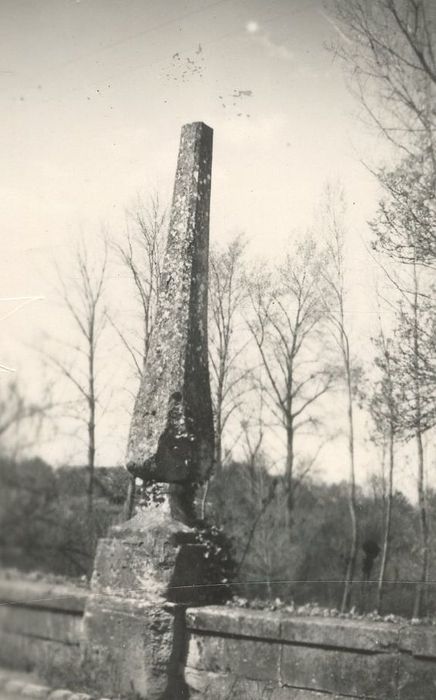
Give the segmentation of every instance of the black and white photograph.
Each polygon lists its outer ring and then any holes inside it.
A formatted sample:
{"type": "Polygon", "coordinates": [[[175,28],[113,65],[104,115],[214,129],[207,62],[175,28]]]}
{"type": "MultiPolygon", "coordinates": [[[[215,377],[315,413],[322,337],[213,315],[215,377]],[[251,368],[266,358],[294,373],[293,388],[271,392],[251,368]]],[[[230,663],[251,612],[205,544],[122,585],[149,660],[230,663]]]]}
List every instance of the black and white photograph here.
{"type": "Polygon", "coordinates": [[[436,700],[436,0],[0,0],[0,214],[0,700],[436,700]]]}

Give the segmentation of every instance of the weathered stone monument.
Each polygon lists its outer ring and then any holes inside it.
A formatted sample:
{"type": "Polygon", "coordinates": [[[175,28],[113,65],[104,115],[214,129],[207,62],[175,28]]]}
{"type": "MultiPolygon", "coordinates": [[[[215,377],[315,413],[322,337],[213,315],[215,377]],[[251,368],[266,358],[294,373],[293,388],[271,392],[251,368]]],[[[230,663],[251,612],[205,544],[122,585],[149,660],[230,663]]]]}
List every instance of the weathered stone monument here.
{"type": "Polygon", "coordinates": [[[212,130],[203,123],[184,125],[182,131],[167,246],[160,289],[156,328],[152,337],[148,356],[132,419],[129,441],[127,467],[133,475],[147,481],[171,483],[177,485],[170,489],[169,502],[173,516],[186,522],[192,520],[189,501],[193,483],[205,480],[210,473],[213,461],[213,423],[208,368],[207,333],[207,297],[209,226],[212,150],[212,130]]]}
{"type": "Polygon", "coordinates": [[[202,123],[184,125],[182,130],[167,245],[157,311],[157,321],[133,414],[128,446],[127,467],[133,476],[142,478],[145,483],[161,484],[159,501],[122,525],[112,528],[108,537],[99,542],[92,582],[92,593],[85,612],[85,638],[83,668],[91,686],[108,695],[157,700],[187,697],[183,674],[186,639],[184,623],[184,605],[197,602],[195,594],[202,584],[202,548],[196,540],[194,498],[195,488],[210,475],[213,463],[213,426],[207,355],[207,292],[212,143],[212,130],[202,123]]]}

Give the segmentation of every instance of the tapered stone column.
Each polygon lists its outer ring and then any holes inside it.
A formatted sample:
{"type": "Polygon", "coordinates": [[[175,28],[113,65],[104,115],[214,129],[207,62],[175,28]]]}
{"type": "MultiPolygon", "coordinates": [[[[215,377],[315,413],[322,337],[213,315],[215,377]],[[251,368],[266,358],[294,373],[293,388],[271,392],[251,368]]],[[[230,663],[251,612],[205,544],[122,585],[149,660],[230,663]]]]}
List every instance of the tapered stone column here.
{"type": "Polygon", "coordinates": [[[204,481],[211,472],[213,461],[213,422],[208,367],[207,328],[207,296],[212,144],[212,130],[203,123],[194,123],[183,126],[181,137],[167,245],[159,294],[157,318],[132,419],[128,446],[127,467],[133,475],[146,481],[163,482],[179,485],[171,488],[170,504],[173,516],[186,522],[192,521],[192,484],[204,481]]]}
{"type": "Polygon", "coordinates": [[[131,474],[149,483],[162,484],[163,498],[122,525],[112,528],[108,537],[99,541],[92,581],[92,593],[86,609],[83,667],[88,683],[102,693],[150,700],[187,698],[183,677],[185,648],[184,605],[199,602],[195,592],[202,589],[203,549],[195,540],[196,519],[193,504],[196,486],[208,477],[212,469],[214,441],[207,350],[207,308],[209,221],[212,151],[212,130],[203,123],[192,123],[182,128],[167,246],[160,289],[156,324],[133,413],[128,444],[127,467],[131,474]]]}

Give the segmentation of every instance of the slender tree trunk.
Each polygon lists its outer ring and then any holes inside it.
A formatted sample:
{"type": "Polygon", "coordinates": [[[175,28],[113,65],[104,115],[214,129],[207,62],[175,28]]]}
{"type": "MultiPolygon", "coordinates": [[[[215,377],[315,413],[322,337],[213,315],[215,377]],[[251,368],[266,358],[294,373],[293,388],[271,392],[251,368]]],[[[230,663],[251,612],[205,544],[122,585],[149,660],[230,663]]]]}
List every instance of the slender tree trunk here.
{"type": "Polygon", "coordinates": [[[418,499],[420,522],[421,554],[421,572],[420,579],[417,585],[414,604],[413,617],[418,618],[425,614],[425,592],[428,575],[428,539],[429,535],[425,491],[424,458],[422,435],[421,430],[416,430],[416,436],[418,463],[418,499]]]}
{"type": "Polygon", "coordinates": [[[267,592],[268,600],[272,601],[273,599],[273,591],[271,583],[273,576],[272,568],[271,563],[271,559],[270,550],[267,550],[267,558],[266,556],[267,570],[266,578],[267,592]]]}
{"type": "Polygon", "coordinates": [[[224,373],[225,369],[223,361],[223,358],[220,358],[220,363],[217,389],[216,396],[215,434],[215,463],[214,470],[215,478],[220,482],[222,471],[222,438],[223,428],[222,424],[224,380],[224,373]]]}
{"type": "Polygon", "coordinates": [[[384,585],[386,570],[389,554],[391,526],[392,514],[393,492],[394,455],[394,430],[391,424],[389,438],[389,463],[388,486],[387,504],[385,514],[384,534],[382,550],[382,558],[380,568],[377,590],[376,611],[380,612],[382,604],[382,600],[384,591],[384,585]]]}
{"type": "Polygon", "coordinates": [[[203,491],[200,504],[200,517],[201,521],[206,519],[206,514],[207,498],[209,490],[210,482],[210,477],[205,483],[203,489],[203,491]]]}
{"type": "Polygon", "coordinates": [[[91,516],[93,512],[94,490],[95,453],[95,430],[94,415],[95,411],[91,409],[91,414],[88,429],[89,442],[88,453],[88,477],[87,502],[88,514],[91,516]]]}
{"type": "Polygon", "coordinates": [[[356,491],[355,466],[354,449],[354,431],[353,408],[351,373],[348,351],[345,356],[348,404],[347,408],[348,428],[348,445],[350,465],[350,474],[348,503],[351,525],[351,539],[343,592],[341,607],[341,611],[344,612],[350,607],[352,588],[356,564],[358,545],[358,533],[357,514],[356,491]]]}
{"type": "Polygon", "coordinates": [[[216,418],[216,423],[215,446],[215,474],[218,480],[220,479],[222,474],[222,436],[221,415],[219,414],[216,418]]]}
{"type": "MultiPolygon", "coordinates": [[[[95,411],[96,407],[94,377],[94,353],[92,345],[89,356],[89,397],[88,402],[89,406],[88,429],[88,477],[87,500],[87,505],[88,515],[91,520],[93,513],[94,487],[95,457],[96,448],[95,435],[95,411]]],[[[92,335],[91,337],[91,343],[93,343],[92,335]]]]}
{"type": "Polygon", "coordinates": [[[419,283],[415,263],[413,268],[414,276],[414,301],[413,306],[414,318],[413,333],[414,355],[415,409],[415,436],[417,448],[418,470],[418,502],[420,522],[421,556],[421,574],[416,589],[413,614],[415,618],[421,617],[425,611],[425,592],[428,575],[428,562],[429,554],[428,539],[429,535],[425,489],[425,479],[424,456],[422,433],[422,419],[420,373],[419,358],[420,346],[418,314],[419,304],[419,283]]]}
{"type": "Polygon", "coordinates": [[[294,456],[294,432],[292,420],[288,420],[286,428],[286,476],[287,498],[287,524],[290,526],[293,507],[293,478],[294,456]]]}

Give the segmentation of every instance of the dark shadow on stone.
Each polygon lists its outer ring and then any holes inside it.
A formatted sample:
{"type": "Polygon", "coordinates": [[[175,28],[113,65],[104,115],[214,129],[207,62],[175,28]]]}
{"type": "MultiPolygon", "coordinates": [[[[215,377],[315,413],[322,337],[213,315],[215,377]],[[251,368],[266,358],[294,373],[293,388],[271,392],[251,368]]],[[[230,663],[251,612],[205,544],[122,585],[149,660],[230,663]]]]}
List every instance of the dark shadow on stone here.
{"type": "Polygon", "coordinates": [[[167,599],[171,602],[176,604],[174,624],[174,632],[171,655],[168,665],[168,684],[160,700],[187,700],[190,696],[190,689],[185,680],[184,676],[189,646],[189,632],[186,625],[186,607],[202,605],[222,604],[232,596],[229,585],[217,581],[218,573],[209,557],[210,552],[207,546],[199,542],[197,532],[179,532],[174,537],[174,545],[180,547],[174,566],[174,571],[167,589],[167,599]]]}
{"type": "Polygon", "coordinates": [[[187,684],[184,677],[184,671],[186,664],[189,646],[189,633],[186,626],[186,606],[181,605],[176,607],[175,611],[174,628],[174,633],[171,654],[168,666],[168,684],[163,694],[161,695],[160,700],[188,700],[190,696],[189,686],[187,684]]]}
{"type": "Polygon", "coordinates": [[[219,604],[223,604],[232,597],[230,586],[226,583],[221,583],[222,578],[221,563],[216,561],[212,555],[207,545],[198,540],[198,533],[181,533],[175,536],[176,544],[180,545],[180,549],[175,562],[174,571],[167,590],[167,597],[169,601],[187,606],[193,606],[219,604]]]}

